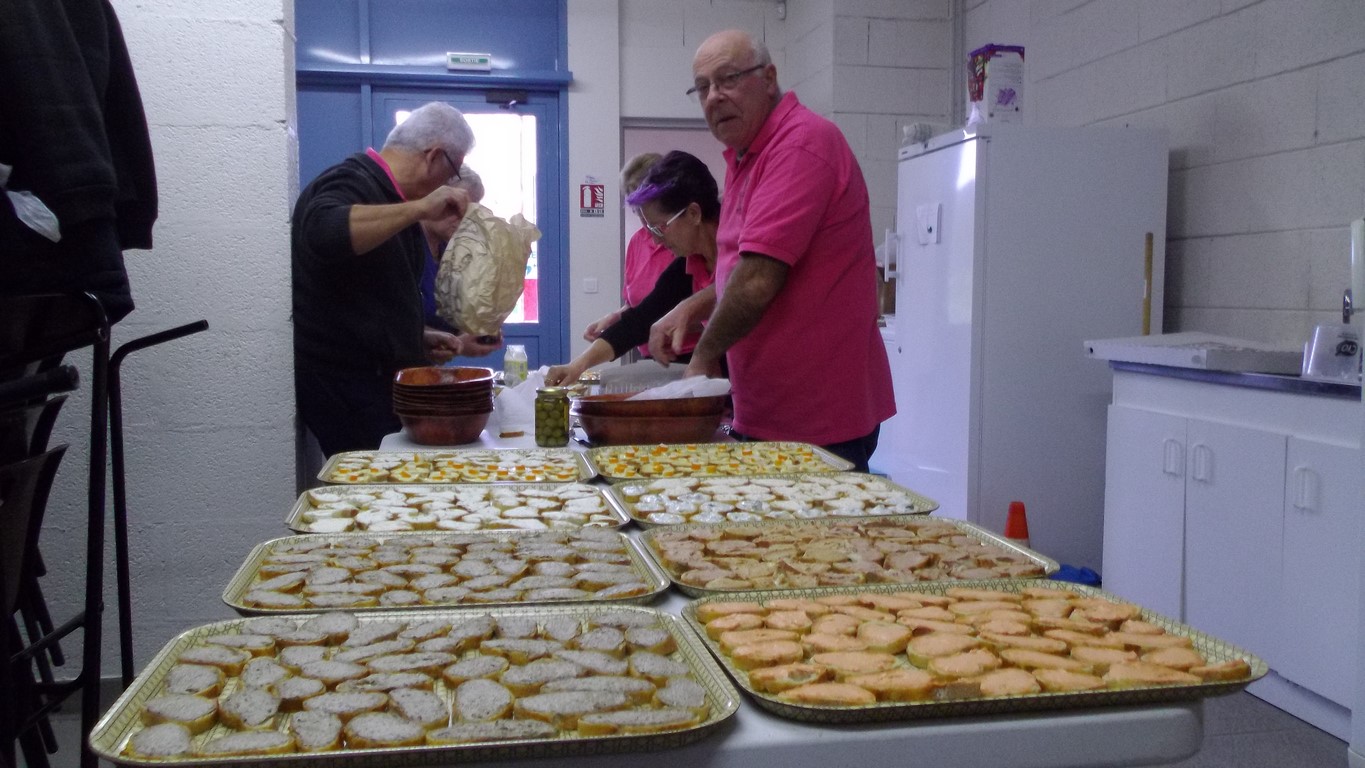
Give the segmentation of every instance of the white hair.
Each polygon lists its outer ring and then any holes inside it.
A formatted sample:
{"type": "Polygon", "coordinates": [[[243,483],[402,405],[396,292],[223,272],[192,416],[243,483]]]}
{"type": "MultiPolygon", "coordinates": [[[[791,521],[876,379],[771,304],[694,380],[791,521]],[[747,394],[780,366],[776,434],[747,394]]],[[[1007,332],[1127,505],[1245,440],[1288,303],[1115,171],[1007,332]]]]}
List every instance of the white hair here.
{"type": "Polygon", "coordinates": [[[466,164],[462,164],[459,170],[459,180],[450,180],[449,185],[465,190],[472,201],[479,202],[486,194],[484,185],[479,174],[466,164]]]}
{"type": "Polygon", "coordinates": [[[394,127],[387,136],[383,148],[400,148],[419,153],[439,147],[455,158],[461,158],[471,150],[474,144],[474,137],[472,129],[459,110],[443,102],[429,102],[411,112],[406,120],[394,127]]]}

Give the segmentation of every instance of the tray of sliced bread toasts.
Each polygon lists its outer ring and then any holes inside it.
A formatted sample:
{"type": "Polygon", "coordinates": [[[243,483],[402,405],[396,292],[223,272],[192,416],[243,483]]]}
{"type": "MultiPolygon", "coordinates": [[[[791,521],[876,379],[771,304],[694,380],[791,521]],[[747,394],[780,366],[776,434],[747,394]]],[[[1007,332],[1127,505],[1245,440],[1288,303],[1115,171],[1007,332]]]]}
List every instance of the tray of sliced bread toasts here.
{"type": "Polygon", "coordinates": [[[318,534],[286,537],[257,544],[224,590],[223,601],[245,615],[332,610],[383,610],[571,602],[648,602],[661,595],[671,582],[633,540],[613,529],[595,527],[540,533],[493,532],[477,533],[318,534]]]}
{"type": "Polygon", "coordinates": [[[605,495],[604,486],[575,482],[567,483],[372,484],[313,488],[301,494],[286,518],[286,527],[301,533],[337,533],[358,532],[389,533],[418,530],[455,532],[564,530],[588,526],[622,527],[630,521],[615,499],[605,495]]]}
{"type": "Polygon", "coordinates": [[[893,516],[885,517],[668,526],[649,529],[639,537],[642,545],[663,572],[687,595],[698,596],[752,590],[793,589],[885,583],[900,584],[946,580],[973,580],[1007,578],[1041,578],[1060,569],[1057,562],[970,523],[945,518],[893,516]]]}
{"type": "Polygon", "coordinates": [[[1248,652],[1094,588],[1048,580],[987,580],[749,593],[692,600],[683,613],[686,620],[742,689],[762,707],[786,718],[814,722],[870,722],[1191,700],[1238,691],[1267,672],[1266,663],[1248,652]]]}
{"type": "Polygon", "coordinates": [[[520,483],[588,481],[594,477],[595,472],[580,452],[569,448],[526,448],[522,449],[456,449],[413,451],[355,451],[338,453],[330,457],[317,476],[320,481],[333,484],[480,483],[520,483]]]}
{"type": "Polygon", "coordinates": [[[616,483],[605,490],[606,496],[633,521],[645,528],[693,523],[757,523],[772,520],[795,520],[916,515],[926,515],[937,509],[938,503],[879,476],[850,472],[807,472],[800,473],[705,477],[665,477],[616,483]]]}
{"type": "Polygon", "coordinates": [[[699,740],[736,711],[739,696],[693,633],[676,617],[646,607],[599,605],[363,614],[345,612],[260,617],[209,624],[183,633],[166,645],[93,729],[89,744],[104,759],[127,765],[271,765],[347,761],[370,766],[451,763],[514,757],[559,756],[667,748],[699,740]]]}

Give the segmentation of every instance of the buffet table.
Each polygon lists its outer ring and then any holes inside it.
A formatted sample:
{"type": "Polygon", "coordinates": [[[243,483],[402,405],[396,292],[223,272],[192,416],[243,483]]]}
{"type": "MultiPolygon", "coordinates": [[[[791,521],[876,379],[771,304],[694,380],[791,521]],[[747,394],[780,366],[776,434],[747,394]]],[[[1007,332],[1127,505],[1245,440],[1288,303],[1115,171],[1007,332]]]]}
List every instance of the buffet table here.
{"type": "MultiPolygon", "coordinates": [[[[986,765],[1007,768],[1157,765],[1181,761],[1199,751],[1203,735],[1203,707],[1201,702],[1177,703],[971,718],[936,719],[864,725],[825,725],[796,722],[767,713],[742,695],[740,710],[709,737],[689,746],[649,754],[647,761],[657,768],[703,766],[746,768],[787,768],[800,765],[922,765],[937,768],[978,768],[986,765]]],[[[640,765],[644,759],[637,753],[555,759],[555,766],[608,768],[640,765]]],[[[479,441],[460,448],[526,448],[535,446],[531,435],[501,440],[484,432],[479,441]]],[[[381,450],[417,450],[433,448],[413,443],[404,433],[394,433],[383,439],[381,450]]],[[[655,607],[678,614],[688,598],[671,591],[655,607]]],[[[546,759],[478,763],[505,768],[546,768],[546,759]]],[[[584,446],[572,441],[568,445],[583,451],[584,446]]]]}

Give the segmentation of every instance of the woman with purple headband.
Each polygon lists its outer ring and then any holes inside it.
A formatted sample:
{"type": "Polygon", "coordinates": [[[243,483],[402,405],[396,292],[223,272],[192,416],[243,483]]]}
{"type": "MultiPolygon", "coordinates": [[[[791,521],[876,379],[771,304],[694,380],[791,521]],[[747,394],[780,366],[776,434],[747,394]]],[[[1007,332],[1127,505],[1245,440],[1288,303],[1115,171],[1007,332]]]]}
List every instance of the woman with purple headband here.
{"type": "Polygon", "coordinates": [[[716,258],[716,231],[719,223],[720,203],[716,182],[705,163],[689,153],[674,150],[655,163],[626,202],[631,206],[654,241],[668,247],[676,256],[659,277],[653,290],[638,304],[622,311],[616,322],[605,328],[585,351],[569,363],[550,367],[546,377],[547,385],[573,384],[590,367],[616,359],[649,338],[650,326],[684,299],[713,283],[716,258]]]}

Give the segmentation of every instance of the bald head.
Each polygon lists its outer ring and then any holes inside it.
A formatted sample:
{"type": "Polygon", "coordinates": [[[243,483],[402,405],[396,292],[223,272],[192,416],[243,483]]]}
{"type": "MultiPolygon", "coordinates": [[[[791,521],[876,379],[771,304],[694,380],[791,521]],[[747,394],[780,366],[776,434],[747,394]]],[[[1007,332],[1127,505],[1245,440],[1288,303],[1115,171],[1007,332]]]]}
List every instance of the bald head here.
{"type": "Polygon", "coordinates": [[[776,77],[776,71],[766,47],[743,30],[731,29],[713,34],[704,41],[695,54],[693,64],[694,88],[700,100],[704,116],[713,134],[725,145],[741,153],[747,150],[759,133],[767,117],[776,106],[781,96],[776,77]]]}

